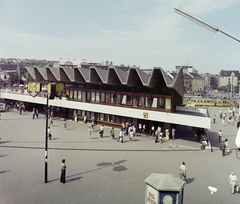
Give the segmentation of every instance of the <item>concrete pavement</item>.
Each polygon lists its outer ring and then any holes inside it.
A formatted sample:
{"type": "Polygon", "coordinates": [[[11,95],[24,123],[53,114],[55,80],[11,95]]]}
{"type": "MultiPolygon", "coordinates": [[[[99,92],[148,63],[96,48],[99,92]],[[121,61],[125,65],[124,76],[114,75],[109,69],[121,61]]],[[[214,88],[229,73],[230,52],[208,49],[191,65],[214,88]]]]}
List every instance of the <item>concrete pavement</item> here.
{"type": "MultiPolygon", "coordinates": [[[[144,203],[145,191],[145,185],[144,180],[152,173],[169,173],[177,176],[179,172],[179,167],[182,161],[186,161],[187,173],[190,183],[185,186],[184,203],[239,203],[239,194],[231,195],[229,185],[227,181],[228,176],[233,170],[240,179],[239,162],[234,151],[229,155],[222,157],[216,135],[220,127],[223,131],[223,139],[227,137],[231,147],[235,147],[234,142],[237,130],[235,125],[221,126],[218,119],[216,124],[212,124],[212,128],[208,132],[209,138],[213,147],[213,153],[209,150],[200,150],[198,142],[193,141],[190,135],[190,129],[186,127],[177,127],[177,135],[180,139],[167,141],[162,144],[154,143],[154,137],[137,136],[135,141],[131,143],[125,135],[123,144],[111,139],[109,135],[110,128],[105,127],[105,138],[99,138],[97,126],[91,140],[87,140],[87,129],[89,125],[67,121],[68,126],[67,130],[62,130],[62,119],[53,120],[55,127],[51,127],[51,132],[54,140],[49,141],[48,184],[44,184],[44,155],[45,121],[42,114],[36,119],[31,119],[31,113],[26,112],[20,115],[16,111],[2,112],[2,118],[0,122],[1,138],[0,145],[1,149],[0,156],[0,193],[1,203],[7,204],[16,203],[144,203]],[[66,158],[67,172],[66,184],[60,184],[59,180],[61,158],[66,158]],[[218,191],[212,195],[208,189],[209,185],[216,187],[218,191]]],[[[210,116],[218,112],[219,108],[209,108],[210,116]]],[[[120,130],[115,130],[116,138],[120,130]]]]}

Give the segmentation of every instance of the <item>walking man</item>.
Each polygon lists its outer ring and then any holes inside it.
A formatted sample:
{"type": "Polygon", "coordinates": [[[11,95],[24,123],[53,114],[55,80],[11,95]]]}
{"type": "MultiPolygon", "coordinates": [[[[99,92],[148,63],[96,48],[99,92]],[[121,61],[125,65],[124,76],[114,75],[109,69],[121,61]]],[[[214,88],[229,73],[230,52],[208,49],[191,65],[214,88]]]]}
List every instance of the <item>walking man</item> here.
{"type": "Polygon", "coordinates": [[[53,120],[53,116],[50,116],[50,122],[49,126],[51,126],[51,123],[54,128],[53,120]]]}
{"type": "Polygon", "coordinates": [[[139,123],[139,132],[141,135],[142,131],[142,125],[143,124],[139,123]]]}
{"type": "Polygon", "coordinates": [[[216,115],[214,115],[213,118],[213,123],[215,124],[216,119],[216,115]]]}
{"type": "Polygon", "coordinates": [[[225,156],[225,152],[226,144],[223,142],[225,141],[221,141],[220,146],[220,150],[222,150],[222,156],[224,157],[225,156]]]}
{"type": "Polygon", "coordinates": [[[234,173],[233,171],[229,176],[228,181],[229,183],[230,181],[231,194],[234,194],[235,190],[235,186],[237,185],[237,178],[235,174],[234,173]]]}
{"type": "Polygon", "coordinates": [[[175,135],[176,131],[174,127],[172,127],[172,139],[174,140],[175,139],[175,135]]]}
{"type": "Polygon", "coordinates": [[[180,178],[181,180],[183,176],[184,177],[186,184],[187,182],[186,173],[186,169],[185,162],[181,162],[183,163],[180,165],[180,171],[181,175],[180,178]]]}
{"type": "Polygon", "coordinates": [[[103,124],[100,128],[100,137],[103,138],[104,128],[103,124]]]}
{"type": "Polygon", "coordinates": [[[91,135],[92,131],[91,132],[91,127],[89,127],[88,130],[88,139],[91,139],[91,135]]]}
{"type": "Polygon", "coordinates": [[[218,132],[219,142],[221,142],[222,136],[222,132],[221,130],[218,132]]]}

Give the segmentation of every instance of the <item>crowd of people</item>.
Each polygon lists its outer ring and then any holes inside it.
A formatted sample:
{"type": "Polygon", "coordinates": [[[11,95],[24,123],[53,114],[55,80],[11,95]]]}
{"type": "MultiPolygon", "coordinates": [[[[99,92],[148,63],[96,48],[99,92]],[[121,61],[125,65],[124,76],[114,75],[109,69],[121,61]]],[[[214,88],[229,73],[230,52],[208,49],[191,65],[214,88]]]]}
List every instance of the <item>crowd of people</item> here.
{"type": "MultiPolygon", "coordinates": [[[[219,111],[219,117],[222,122],[221,121],[222,125],[223,126],[227,125],[231,125],[235,124],[235,121],[239,121],[240,117],[239,116],[239,112],[233,108],[234,109],[230,108],[229,107],[228,111],[224,111],[224,113],[221,108],[219,111]]],[[[213,123],[215,123],[216,119],[216,115],[214,115],[213,118],[213,123]]]]}

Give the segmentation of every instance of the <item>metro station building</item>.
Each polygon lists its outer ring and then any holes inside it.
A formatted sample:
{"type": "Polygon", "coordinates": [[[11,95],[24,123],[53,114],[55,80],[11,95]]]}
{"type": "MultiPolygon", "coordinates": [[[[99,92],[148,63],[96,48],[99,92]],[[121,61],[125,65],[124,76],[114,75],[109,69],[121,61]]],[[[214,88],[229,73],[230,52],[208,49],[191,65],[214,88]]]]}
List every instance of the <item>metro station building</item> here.
{"type": "MultiPolygon", "coordinates": [[[[96,65],[83,65],[80,67],[71,67],[61,66],[57,68],[48,67],[42,68],[37,67],[27,68],[27,70],[36,82],[48,81],[50,83],[64,83],[64,91],[67,95],[66,99],[57,97],[53,100],[48,100],[55,117],[59,117],[73,119],[77,114],[78,120],[82,121],[85,115],[90,122],[92,117],[96,118],[96,122],[107,126],[120,127],[123,122],[132,122],[137,128],[139,123],[146,125],[146,131],[150,132],[151,126],[161,126],[163,129],[170,128],[176,125],[182,125],[206,128],[210,128],[210,122],[209,118],[196,116],[197,115],[187,114],[178,111],[178,107],[182,104],[184,91],[183,86],[183,73],[181,68],[173,81],[162,68],[158,67],[153,68],[152,73],[148,74],[136,67],[127,67],[107,65],[108,66],[96,65]]],[[[17,100],[43,106],[46,104],[46,98],[42,97],[37,97],[33,98],[28,95],[21,95],[17,97],[8,93],[2,93],[3,97],[7,99],[17,100]]]]}

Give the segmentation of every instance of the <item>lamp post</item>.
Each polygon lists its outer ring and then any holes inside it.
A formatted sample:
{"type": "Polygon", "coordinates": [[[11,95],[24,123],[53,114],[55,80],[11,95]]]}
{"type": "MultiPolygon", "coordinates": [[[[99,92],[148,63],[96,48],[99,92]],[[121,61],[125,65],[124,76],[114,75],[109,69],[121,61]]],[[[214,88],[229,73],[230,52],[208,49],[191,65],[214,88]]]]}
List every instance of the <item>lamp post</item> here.
{"type": "Polygon", "coordinates": [[[200,19],[185,11],[179,8],[175,7],[174,10],[176,13],[192,21],[209,30],[215,33],[219,31],[220,32],[237,41],[240,42],[240,39],[234,36],[229,33],[226,33],[228,32],[222,30],[217,27],[210,24],[200,19]]]}
{"type": "Polygon", "coordinates": [[[44,87],[43,89],[42,87],[42,91],[43,91],[48,94],[46,94],[47,100],[47,107],[46,122],[46,128],[45,132],[46,130],[45,139],[45,183],[49,182],[48,181],[48,108],[49,104],[48,93],[48,89],[44,87]]]}

